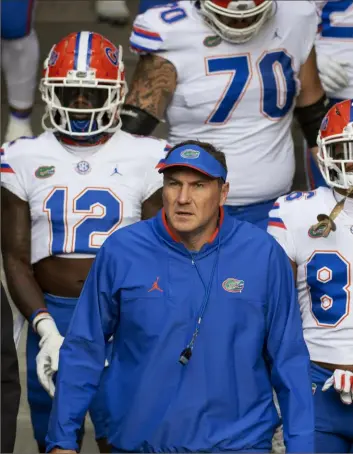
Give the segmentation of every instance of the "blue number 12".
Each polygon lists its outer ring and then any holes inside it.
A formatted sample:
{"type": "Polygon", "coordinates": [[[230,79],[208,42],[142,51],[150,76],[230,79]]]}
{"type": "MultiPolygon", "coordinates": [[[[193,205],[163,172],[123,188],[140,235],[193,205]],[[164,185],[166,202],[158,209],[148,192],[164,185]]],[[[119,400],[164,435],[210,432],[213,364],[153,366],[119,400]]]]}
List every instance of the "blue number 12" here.
{"type": "Polygon", "coordinates": [[[67,253],[86,253],[95,254],[103,242],[120,224],[122,217],[122,204],[119,198],[108,188],[86,188],[71,201],[72,213],[82,213],[82,218],[71,227],[69,229],[68,218],[68,187],[56,187],[49,194],[44,201],[44,205],[43,209],[48,215],[50,226],[50,243],[49,247],[51,255],[67,253]]]}
{"type": "MultiPolygon", "coordinates": [[[[342,22],[338,25],[336,22],[336,26],[333,16],[334,14],[340,15],[340,13],[346,17],[350,14],[353,19],[353,0],[346,0],[344,1],[327,1],[324,7],[323,7],[321,16],[322,22],[321,36],[325,38],[336,38],[348,40],[351,39],[353,40],[353,25],[346,24],[346,25],[342,22]]],[[[353,23],[353,20],[350,22],[353,23]]]]}

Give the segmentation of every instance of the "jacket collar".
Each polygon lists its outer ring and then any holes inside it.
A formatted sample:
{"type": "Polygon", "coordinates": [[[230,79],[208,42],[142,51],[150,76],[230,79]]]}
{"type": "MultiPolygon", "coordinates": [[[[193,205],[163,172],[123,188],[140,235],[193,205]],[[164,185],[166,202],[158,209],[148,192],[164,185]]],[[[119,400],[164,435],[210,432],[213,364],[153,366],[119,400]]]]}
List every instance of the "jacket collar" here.
{"type": "Polygon", "coordinates": [[[221,244],[233,229],[235,220],[225,213],[222,207],[220,209],[220,217],[219,224],[215,231],[207,243],[203,246],[199,252],[188,251],[181,241],[171,231],[167,223],[164,209],[160,210],[156,217],[153,220],[153,227],[157,235],[170,247],[177,250],[184,255],[199,257],[206,255],[214,250],[218,246],[219,240],[221,244]]]}

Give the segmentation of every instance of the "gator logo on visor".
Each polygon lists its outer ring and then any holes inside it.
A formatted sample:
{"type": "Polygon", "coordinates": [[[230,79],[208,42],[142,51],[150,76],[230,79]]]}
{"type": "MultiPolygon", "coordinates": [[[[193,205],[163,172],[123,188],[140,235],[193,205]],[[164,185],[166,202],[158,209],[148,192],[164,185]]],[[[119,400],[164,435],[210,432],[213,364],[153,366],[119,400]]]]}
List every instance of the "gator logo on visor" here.
{"type": "Polygon", "coordinates": [[[196,150],[189,149],[181,152],[180,155],[182,158],[189,159],[196,159],[199,157],[200,153],[200,152],[196,150]]]}
{"type": "Polygon", "coordinates": [[[204,39],[203,43],[205,47],[215,47],[220,44],[222,40],[220,36],[215,35],[213,36],[208,36],[204,39]]]}
{"type": "Polygon", "coordinates": [[[312,383],[312,394],[314,395],[316,391],[317,387],[318,386],[314,383],[312,383]]]}
{"type": "Polygon", "coordinates": [[[239,280],[232,278],[227,278],[222,284],[223,289],[231,293],[241,293],[244,287],[244,282],[243,280],[239,280]]]}
{"type": "Polygon", "coordinates": [[[35,176],[40,179],[43,179],[48,178],[54,175],[55,171],[55,166],[42,166],[38,168],[37,169],[35,172],[35,176]]]}

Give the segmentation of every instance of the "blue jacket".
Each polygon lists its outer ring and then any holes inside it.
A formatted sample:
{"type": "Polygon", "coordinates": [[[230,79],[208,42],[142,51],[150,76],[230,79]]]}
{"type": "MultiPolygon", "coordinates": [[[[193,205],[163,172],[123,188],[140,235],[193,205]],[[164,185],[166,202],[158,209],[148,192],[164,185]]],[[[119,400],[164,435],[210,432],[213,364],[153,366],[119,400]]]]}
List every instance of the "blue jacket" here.
{"type": "Polygon", "coordinates": [[[251,224],[240,222],[226,215],[215,238],[196,253],[192,253],[172,238],[161,213],[155,218],[126,227],[111,235],[100,250],[88,276],[60,353],[60,366],[47,439],[49,452],[55,445],[65,449],[77,449],[76,432],[81,426],[90,403],[98,386],[105,360],[107,339],[114,334],[114,342],[107,391],[111,414],[109,443],[125,452],[165,452],[271,450],[271,437],[279,421],[273,401],[272,386],[276,389],[281,408],[287,452],[313,452],[314,420],[308,352],[304,342],[295,286],[289,262],[281,248],[271,236],[251,224]],[[180,353],[190,341],[212,272],[213,276],[209,300],[190,362],[185,367],[179,363],[180,353]]]}

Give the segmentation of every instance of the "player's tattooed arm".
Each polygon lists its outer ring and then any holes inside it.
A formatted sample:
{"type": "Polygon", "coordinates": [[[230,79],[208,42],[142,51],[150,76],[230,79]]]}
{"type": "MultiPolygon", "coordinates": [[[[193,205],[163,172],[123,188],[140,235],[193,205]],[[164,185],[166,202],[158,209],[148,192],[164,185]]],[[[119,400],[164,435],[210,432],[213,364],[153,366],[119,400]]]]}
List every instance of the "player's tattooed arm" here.
{"type": "Polygon", "coordinates": [[[3,263],[8,287],[11,297],[17,307],[24,316],[28,319],[34,311],[45,306],[42,292],[34,278],[31,263],[31,225],[30,212],[28,203],[22,200],[6,189],[1,187],[1,215],[2,219],[1,232],[1,243],[3,259],[3,263]]]}
{"type": "Polygon", "coordinates": [[[177,82],[177,73],[175,67],[170,61],[158,56],[149,54],[150,55],[141,56],[137,65],[130,85],[130,89],[125,102],[128,105],[137,107],[160,120],[164,117],[165,112],[176,88],[177,82]]]}
{"type": "Polygon", "coordinates": [[[148,219],[155,216],[162,207],[163,206],[162,195],[162,189],[159,189],[153,194],[144,202],[142,206],[142,210],[141,219],[144,220],[148,219]]]}

